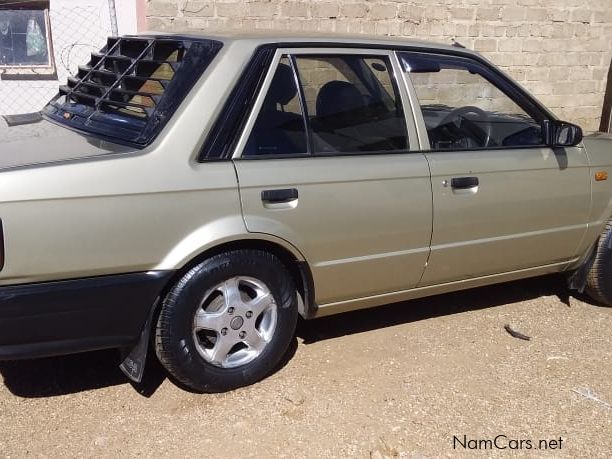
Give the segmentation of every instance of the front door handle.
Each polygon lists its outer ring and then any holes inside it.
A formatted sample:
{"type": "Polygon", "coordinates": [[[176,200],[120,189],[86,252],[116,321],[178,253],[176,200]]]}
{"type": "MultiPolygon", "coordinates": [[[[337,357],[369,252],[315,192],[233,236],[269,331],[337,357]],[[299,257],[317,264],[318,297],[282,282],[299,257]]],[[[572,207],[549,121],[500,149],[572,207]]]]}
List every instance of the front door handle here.
{"type": "Polygon", "coordinates": [[[478,177],[456,177],[451,179],[451,187],[454,189],[468,189],[477,187],[479,185],[479,181],[478,177]]]}

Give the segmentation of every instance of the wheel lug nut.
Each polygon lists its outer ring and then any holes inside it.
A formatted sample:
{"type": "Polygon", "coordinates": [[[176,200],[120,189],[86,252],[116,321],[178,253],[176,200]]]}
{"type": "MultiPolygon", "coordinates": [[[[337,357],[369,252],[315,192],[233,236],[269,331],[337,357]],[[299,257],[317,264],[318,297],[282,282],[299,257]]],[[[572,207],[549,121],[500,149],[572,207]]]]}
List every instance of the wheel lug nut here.
{"type": "Polygon", "coordinates": [[[247,318],[251,318],[252,317],[252,313],[251,311],[247,311],[245,315],[247,318]]]}
{"type": "Polygon", "coordinates": [[[234,313],[234,307],[229,307],[228,310],[228,314],[230,314],[230,315],[234,313]]]}
{"type": "Polygon", "coordinates": [[[227,327],[226,329],[225,327],[221,329],[221,335],[226,335],[227,333],[227,327]]]}
{"type": "Polygon", "coordinates": [[[246,335],[246,332],[245,331],[241,331],[239,334],[239,337],[242,339],[244,339],[246,335]]]}

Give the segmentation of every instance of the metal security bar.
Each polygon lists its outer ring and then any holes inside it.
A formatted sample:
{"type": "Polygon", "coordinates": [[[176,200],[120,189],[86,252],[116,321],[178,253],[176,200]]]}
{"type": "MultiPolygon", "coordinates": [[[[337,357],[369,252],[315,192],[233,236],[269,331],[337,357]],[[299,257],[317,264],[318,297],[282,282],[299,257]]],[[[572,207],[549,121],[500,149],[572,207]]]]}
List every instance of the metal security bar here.
{"type": "Polygon", "coordinates": [[[124,37],[108,37],[106,46],[98,52],[93,52],[88,63],[78,67],[77,75],[68,77],[67,84],[60,86],[59,93],[43,110],[44,115],[77,129],[110,137],[130,143],[148,144],[185,96],[221,47],[221,43],[213,40],[166,36],[154,37],[128,36],[124,37]]]}

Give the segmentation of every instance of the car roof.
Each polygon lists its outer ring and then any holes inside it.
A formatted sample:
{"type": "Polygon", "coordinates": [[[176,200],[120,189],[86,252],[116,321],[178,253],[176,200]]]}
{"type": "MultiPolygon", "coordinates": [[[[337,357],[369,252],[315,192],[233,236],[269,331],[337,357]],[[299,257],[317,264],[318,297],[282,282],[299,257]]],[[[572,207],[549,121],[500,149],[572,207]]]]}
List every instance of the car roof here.
{"type": "Polygon", "coordinates": [[[164,32],[146,32],[138,35],[159,36],[177,38],[208,39],[215,39],[226,44],[238,42],[242,42],[246,45],[255,47],[268,44],[298,45],[309,44],[322,44],[329,45],[334,44],[361,47],[371,46],[376,47],[389,47],[398,48],[402,47],[421,48],[428,50],[434,50],[460,52],[468,54],[478,54],[473,51],[465,48],[461,45],[446,44],[429,41],[409,39],[400,37],[374,36],[352,34],[341,34],[311,33],[269,30],[262,30],[251,32],[236,31],[210,32],[199,29],[176,29],[172,33],[164,32]]]}

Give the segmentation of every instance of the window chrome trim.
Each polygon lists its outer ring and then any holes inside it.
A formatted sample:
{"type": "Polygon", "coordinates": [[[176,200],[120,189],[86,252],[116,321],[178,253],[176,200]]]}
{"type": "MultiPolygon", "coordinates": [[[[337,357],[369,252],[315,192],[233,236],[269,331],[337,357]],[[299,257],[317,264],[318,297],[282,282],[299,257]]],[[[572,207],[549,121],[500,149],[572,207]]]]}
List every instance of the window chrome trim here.
{"type": "Polygon", "coordinates": [[[430,149],[430,142],[421,107],[417,94],[411,79],[404,70],[400,58],[399,51],[394,51],[395,57],[400,73],[402,81],[408,96],[411,107],[411,113],[416,125],[416,127],[419,143],[419,151],[426,151],[430,149]]]}
{"type": "Polygon", "coordinates": [[[396,51],[391,51],[390,59],[392,64],[396,84],[401,98],[409,139],[409,147],[410,151],[418,151],[423,150],[425,146],[429,146],[428,136],[422,116],[415,112],[415,106],[420,109],[412,83],[407,81],[396,51]]]}
{"type": "MultiPolygon", "coordinates": [[[[297,47],[293,48],[277,48],[259,93],[253,106],[231,157],[233,159],[241,159],[249,137],[254,126],[268,91],[277,68],[283,55],[287,55],[290,59],[302,55],[349,55],[382,56],[388,57],[393,69],[392,77],[400,95],[406,125],[409,144],[409,150],[398,150],[403,154],[408,154],[420,151],[418,136],[413,110],[406,111],[406,96],[399,75],[403,76],[403,71],[398,61],[396,62],[395,52],[391,49],[351,48],[342,48],[322,47],[304,48],[297,47]]],[[[330,154],[321,155],[313,154],[307,157],[316,157],[345,156],[371,154],[381,155],[381,152],[359,152],[351,153],[335,152],[330,154]]],[[[292,154],[287,155],[279,155],[279,158],[290,158],[292,154]]],[[[243,159],[253,159],[256,157],[249,157],[243,159]]],[[[298,157],[305,157],[302,153],[298,157]]],[[[260,159],[271,159],[269,157],[260,159]]]]}

